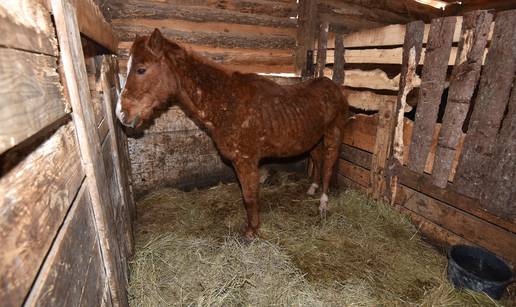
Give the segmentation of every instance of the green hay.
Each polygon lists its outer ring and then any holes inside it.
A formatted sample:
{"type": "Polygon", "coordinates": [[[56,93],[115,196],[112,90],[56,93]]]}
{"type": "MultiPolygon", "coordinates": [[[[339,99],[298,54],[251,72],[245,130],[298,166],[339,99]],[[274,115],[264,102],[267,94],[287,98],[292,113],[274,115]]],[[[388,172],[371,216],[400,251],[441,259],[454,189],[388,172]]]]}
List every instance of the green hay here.
{"type": "Polygon", "coordinates": [[[318,214],[318,199],[309,197],[304,194],[310,183],[291,174],[279,174],[273,178],[274,184],[264,186],[261,192],[262,206],[262,219],[261,238],[250,244],[241,244],[240,230],[244,220],[244,215],[239,186],[235,184],[220,185],[206,190],[186,192],[170,189],[159,190],[148,195],[138,203],[139,217],[136,230],[136,254],[131,264],[130,299],[131,306],[243,306],[362,306],[385,305],[452,306],[512,306],[514,300],[495,302],[485,295],[466,291],[455,290],[445,279],[446,257],[422,240],[417,230],[405,217],[383,203],[370,200],[360,192],[348,191],[330,197],[331,214],[323,221],[318,214]]]}

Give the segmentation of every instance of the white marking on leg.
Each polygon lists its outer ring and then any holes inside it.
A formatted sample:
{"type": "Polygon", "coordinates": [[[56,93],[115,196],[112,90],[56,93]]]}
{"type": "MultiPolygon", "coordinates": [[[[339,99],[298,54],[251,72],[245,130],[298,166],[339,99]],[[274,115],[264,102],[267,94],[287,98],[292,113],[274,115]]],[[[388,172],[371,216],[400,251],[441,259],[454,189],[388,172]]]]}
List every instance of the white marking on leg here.
{"type": "Polygon", "coordinates": [[[322,216],[323,215],[328,211],[328,196],[324,193],[323,193],[320,199],[320,203],[319,210],[322,216]]]}
{"type": "Polygon", "coordinates": [[[307,194],[312,196],[316,194],[314,193],[317,191],[318,187],[319,187],[317,183],[312,183],[307,192],[307,194]]]}

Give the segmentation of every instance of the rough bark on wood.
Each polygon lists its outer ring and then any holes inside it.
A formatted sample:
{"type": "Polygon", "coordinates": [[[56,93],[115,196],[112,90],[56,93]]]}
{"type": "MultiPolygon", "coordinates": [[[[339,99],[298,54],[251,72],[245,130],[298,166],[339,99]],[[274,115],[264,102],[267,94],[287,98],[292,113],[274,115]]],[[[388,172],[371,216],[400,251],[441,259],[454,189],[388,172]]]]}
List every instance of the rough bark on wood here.
{"type": "Polygon", "coordinates": [[[296,74],[300,75],[305,68],[306,70],[306,56],[308,50],[313,50],[315,46],[316,18],[316,9],[317,0],[300,0],[298,4],[298,11],[297,28],[295,62],[296,74]]]}
{"type": "Polygon", "coordinates": [[[171,5],[167,3],[154,3],[144,2],[136,3],[134,2],[124,3],[121,10],[113,13],[112,17],[120,19],[135,19],[139,18],[160,19],[175,19],[192,21],[197,22],[219,22],[263,26],[287,28],[296,28],[296,19],[282,18],[262,15],[241,13],[222,9],[216,9],[207,7],[193,6],[171,5]]]}
{"type": "Polygon", "coordinates": [[[0,240],[2,244],[0,251],[0,296],[0,301],[7,306],[18,306],[22,304],[68,210],[84,178],[81,164],[79,151],[72,122],[68,122],[61,127],[51,136],[8,172],[4,173],[0,179],[0,240]]]}
{"type": "Polygon", "coordinates": [[[404,113],[407,103],[407,97],[410,91],[414,88],[417,77],[416,70],[422,52],[422,48],[424,25],[422,21],[417,21],[408,24],[406,27],[406,33],[403,51],[403,57],[400,78],[398,95],[389,126],[389,132],[392,137],[391,141],[389,159],[389,169],[387,173],[387,179],[386,183],[387,189],[390,189],[390,198],[391,202],[395,200],[397,188],[397,179],[393,169],[396,165],[402,165],[404,152],[404,113]]]}
{"type": "Polygon", "coordinates": [[[458,54],[454,68],[450,80],[448,99],[440,133],[438,146],[432,174],[434,184],[444,189],[447,184],[456,150],[462,135],[462,127],[470,105],[470,101],[472,97],[479,78],[485,48],[489,31],[493,16],[486,11],[479,11],[465,15],[462,24],[462,34],[458,49],[458,54]]]}
{"type": "Polygon", "coordinates": [[[410,147],[408,167],[416,172],[423,173],[430,148],[432,136],[437,119],[437,115],[446,77],[447,65],[450,53],[456,21],[456,17],[447,17],[433,20],[431,26],[427,46],[427,52],[422,74],[419,99],[415,120],[413,133],[410,147]]]}
{"type": "Polygon", "coordinates": [[[374,199],[378,199],[385,194],[386,188],[386,178],[387,174],[386,170],[391,147],[392,133],[391,128],[393,121],[393,114],[397,104],[393,101],[392,103],[380,105],[378,116],[379,118],[376,133],[376,138],[373,153],[370,176],[370,188],[369,192],[374,199]]]}
{"type": "Polygon", "coordinates": [[[127,295],[125,291],[127,285],[119,263],[120,255],[113,228],[108,226],[113,222],[112,204],[105,185],[106,173],[101,155],[100,141],[96,132],[95,122],[90,100],[90,96],[84,60],[81,48],[81,40],[74,9],[68,0],[53,0],[51,1],[61,53],[61,59],[63,63],[64,75],[74,112],[72,113],[77,133],[89,189],[92,202],[96,225],[98,232],[103,261],[106,271],[114,303],[124,306],[128,305],[127,295]]]}
{"type": "Polygon", "coordinates": [[[504,118],[503,123],[496,141],[494,152],[488,167],[489,170],[488,175],[482,187],[481,202],[484,208],[496,215],[507,219],[516,224],[516,126],[516,87],[514,84],[509,104],[507,113],[504,118]]]}
{"type": "Polygon", "coordinates": [[[0,153],[1,153],[18,144],[59,119],[65,116],[65,103],[57,69],[56,58],[12,49],[0,48],[0,98],[0,153]]]}
{"type": "Polygon", "coordinates": [[[324,75],[324,69],[326,65],[327,43],[328,36],[329,24],[328,22],[322,22],[320,25],[319,32],[317,52],[317,60],[316,77],[323,77],[324,75]]]}
{"type": "MultiPolygon", "coordinates": [[[[286,36],[262,36],[258,34],[254,35],[233,33],[219,32],[215,35],[209,32],[189,32],[178,29],[161,28],[162,34],[169,39],[182,43],[211,46],[211,47],[234,48],[269,49],[291,49],[295,47],[295,41],[294,37],[286,36]]],[[[115,27],[121,41],[133,41],[136,35],[149,35],[155,28],[142,25],[136,25],[116,24],[115,27]]]]}
{"type": "Polygon", "coordinates": [[[497,13],[493,37],[480,80],[478,92],[464,144],[463,153],[458,166],[454,182],[458,189],[464,194],[473,198],[479,197],[480,187],[485,183],[486,175],[490,172],[488,162],[494,152],[496,138],[509,98],[511,88],[516,70],[516,31],[512,30],[516,28],[516,10],[497,13]]]}
{"type": "Polygon", "coordinates": [[[345,74],[344,70],[345,60],[344,58],[345,54],[345,48],[343,42],[343,35],[338,33],[335,37],[335,57],[333,67],[333,72],[332,79],[336,84],[340,85],[345,82],[345,74]]]}
{"type": "Polygon", "coordinates": [[[105,20],[103,15],[96,3],[92,0],[71,0],[72,4],[75,6],[77,14],[77,20],[80,32],[107,49],[116,54],[117,52],[117,47],[118,43],[117,38],[110,23],[105,20]]]}
{"type": "Polygon", "coordinates": [[[50,15],[46,8],[37,0],[20,0],[16,1],[3,1],[0,5],[0,33],[3,33],[0,37],[0,45],[11,48],[25,50],[48,55],[57,55],[57,41],[55,37],[50,15]]]}
{"type": "MultiPolygon", "coordinates": [[[[347,98],[348,103],[350,107],[363,110],[370,111],[378,111],[382,105],[391,105],[396,104],[397,96],[391,95],[387,95],[377,94],[371,91],[361,91],[353,90],[345,88],[343,91],[347,98]]],[[[405,108],[405,113],[407,110],[412,108],[409,106],[405,108]]]]}
{"type": "Polygon", "coordinates": [[[62,228],[53,245],[24,306],[97,306],[101,305],[102,295],[106,281],[104,269],[102,262],[91,209],[91,203],[87,188],[84,184],[77,196],[68,215],[63,224],[62,228]]]}

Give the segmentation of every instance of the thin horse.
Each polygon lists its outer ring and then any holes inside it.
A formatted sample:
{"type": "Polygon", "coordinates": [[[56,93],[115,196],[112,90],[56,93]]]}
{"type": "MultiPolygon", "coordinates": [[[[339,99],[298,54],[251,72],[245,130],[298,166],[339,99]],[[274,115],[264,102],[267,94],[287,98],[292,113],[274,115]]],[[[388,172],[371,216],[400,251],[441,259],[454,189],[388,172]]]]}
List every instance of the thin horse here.
{"type": "Polygon", "coordinates": [[[153,110],[174,97],[186,114],[206,129],[222,155],[231,161],[240,183],[247,215],[246,239],[256,238],[260,224],[259,213],[259,161],[267,157],[285,157],[297,155],[309,151],[314,165],[314,181],[307,193],[313,195],[316,191],[322,175],[322,192],[319,209],[322,214],[328,210],[328,198],[327,193],[334,165],[338,157],[344,123],[349,119],[348,105],[338,86],[327,78],[320,78],[289,86],[281,86],[259,75],[229,71],[186,50],[181,46],[163,37],[156,28],[151,36],[136,38],[131,48],[127,80],[116,108],[119,120],[126,126],[137,127],[152,116],[153,110]]]}

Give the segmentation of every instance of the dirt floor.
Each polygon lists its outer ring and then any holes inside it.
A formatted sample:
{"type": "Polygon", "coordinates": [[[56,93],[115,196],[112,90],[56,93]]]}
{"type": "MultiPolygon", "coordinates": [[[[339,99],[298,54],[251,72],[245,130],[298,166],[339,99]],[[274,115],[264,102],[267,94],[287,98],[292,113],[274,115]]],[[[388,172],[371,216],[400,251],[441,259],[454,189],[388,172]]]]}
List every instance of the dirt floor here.
{"type": "Polygon", "coordinates": [[[279,173],[270,178],[261,190],[262,220],[261,238],[251,243],[243,243],[239,234],[244,220],[244,211],[238,184],[222,184],[208,189],[185,192],[172,189],[163,189],[149,194],[138,202],[138,219],[136,227],[136,253],[131,265],[130,298],[131,306],[334,306],[408,306],[515,306],[514,292],[498,303],[483,294],[455,290],[445,279],[446,257],[423,240],[416,229],[406,218],[382,203],[369,200],[365,195],[352,190],[330,195],[330,215],[322,220],[318,212],[318,199],[305,195],[310,183],[295,174],[279,173]]]}

